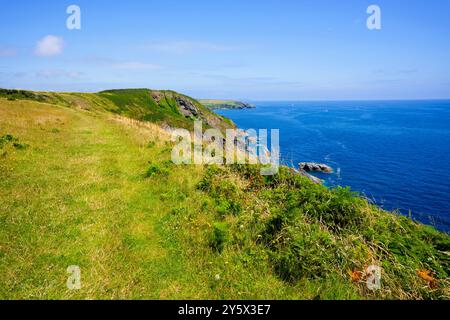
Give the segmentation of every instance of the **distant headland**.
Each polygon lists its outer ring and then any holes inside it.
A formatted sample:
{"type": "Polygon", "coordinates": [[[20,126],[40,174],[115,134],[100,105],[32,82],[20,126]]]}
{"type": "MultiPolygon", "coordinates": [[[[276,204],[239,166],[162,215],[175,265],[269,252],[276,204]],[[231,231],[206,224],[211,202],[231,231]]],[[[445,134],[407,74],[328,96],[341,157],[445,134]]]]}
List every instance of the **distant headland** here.
{"type": "Polygon", "coordinates": [[[211,110],[226,109],[243,109],[254,108],[255,106],[248,103],[243,102],[234,100],[226,100],[206,99],[197,100],[207,108],[211,110]]]}

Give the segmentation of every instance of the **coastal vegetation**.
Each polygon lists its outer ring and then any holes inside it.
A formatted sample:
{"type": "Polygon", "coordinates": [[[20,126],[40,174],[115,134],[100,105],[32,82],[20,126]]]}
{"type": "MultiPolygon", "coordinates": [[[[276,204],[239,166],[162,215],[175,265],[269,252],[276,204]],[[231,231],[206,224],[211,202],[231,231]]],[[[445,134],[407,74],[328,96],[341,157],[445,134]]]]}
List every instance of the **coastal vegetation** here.
{"type": "Polygon", "coordinates": [[[95,112],[109,112],[141,121],[146,121],[172,127],[193,129],[193,120],[202,120],[206,126],[222,129],[233,128],[234,124],[228,119],[214,113],[195,100],[187,96],[168,90],[133,89],[113,90],[109,90],[96,93],[66,93],[44,92],[35,92],[20,90],[0,89],[0,97],[6,98],[8,101],[23,100],[27,100],[52,104],[95,112]]]}
{"type": "Polygon", "coordinates": [[[212,110],[227,109],[245,109],[254,108],[254,106],[248,103],[232,100],[225,100],[205,99],[201,99],[198,101],[206,107],[212,110]]]}
{"type": "Polygon", "coordinates": [[[215,114],[193,99],[175,92],[142,89],[104,91],[99,93],[61,93],[0,90],[0,299],[450,299],[450,236],[395,213],[382,210],[348,188],[329,189],[283,166],[275,176],[261,176],[259,167],[254,165],[202,166],[174,165],[170,160],[173,143],[168,129],[176,127],[191,128],[194,119],[202,119],[209,126],[223,129],[235,127],[231,121],[215,114]],[[81,290],[69,290],[66,285],[70,265],[79,266],[81,271],[81,290]],[[367,287],[369,265],[381,268],[381,287],[375,291],[367,287]]]}

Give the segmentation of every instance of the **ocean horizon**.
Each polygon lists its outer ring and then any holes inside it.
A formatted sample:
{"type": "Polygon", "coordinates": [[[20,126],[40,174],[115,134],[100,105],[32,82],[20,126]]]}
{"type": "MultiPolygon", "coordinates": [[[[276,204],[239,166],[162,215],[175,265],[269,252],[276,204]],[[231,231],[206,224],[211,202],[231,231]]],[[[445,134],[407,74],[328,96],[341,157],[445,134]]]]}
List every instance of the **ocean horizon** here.
{"type": "Polygon", "coordinates": [[[448,161],[450,154],[450,100],[432,99],[428,100],[357,100],[321,101],[317,100],[303,101],[263,101],[253,102],[255,109],[229,110],[217,110],[216,112],[232,119],[240,129],[280,129],[280,154],[282,164],[298,168],[299,162],[322,162],[334,168],[334,174],[313,174],[324,180],[324,184],[329,187],[343,186],[361,194],[384,209],[404,215],[448,233],[450,229],[450,165],[448,161]]]}

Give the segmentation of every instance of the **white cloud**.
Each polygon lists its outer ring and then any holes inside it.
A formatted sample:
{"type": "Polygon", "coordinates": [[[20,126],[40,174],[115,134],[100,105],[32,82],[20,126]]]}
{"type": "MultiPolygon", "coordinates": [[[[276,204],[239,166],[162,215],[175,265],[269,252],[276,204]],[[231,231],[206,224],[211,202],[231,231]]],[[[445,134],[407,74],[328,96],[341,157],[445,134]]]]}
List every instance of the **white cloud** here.
{"type": "Polygon", "coordinates": [[[223,52],[235,50],[237,47],[233,46],[216,44],[207,42],[187,41],[174,41],[170,42],[157,42],[148,44],[144,46],[147,49],[166,53],[179,54],[183,54],[193,52],[203,51],[216,52],[223,52]]]}
{"type": "Polygon", "coordinates": [[[128,62],[123,62],[114,64],[113,66],[118,69],[129,70],[138,70],[136,71],[143,70],[157,70],[162,68],[161,66],[154,64],[143,63],[139,62],[130,61],[128,62]]]}
{"type": "Polygon", "coordinates": [[[64,47],[64,43],[63,38],[51,35],[48,35],[38,41],[35,51],[35,54],[39,56],[53,56],[58,55],[62,53],[64,47]]]}

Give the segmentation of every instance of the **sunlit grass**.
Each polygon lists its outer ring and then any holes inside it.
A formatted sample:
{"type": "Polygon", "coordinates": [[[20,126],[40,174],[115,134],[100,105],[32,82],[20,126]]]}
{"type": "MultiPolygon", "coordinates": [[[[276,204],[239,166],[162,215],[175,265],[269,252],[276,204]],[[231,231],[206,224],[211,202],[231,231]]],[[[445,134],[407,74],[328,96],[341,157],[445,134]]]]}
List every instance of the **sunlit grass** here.
{"type": "MultiPolygon", "coordinates": [[[[238,168],[206,169],[202,166],[176,166],[169,163],[171,150],[170,135],[157,124],[138,121],[104,111],[111,107],[94,98],[88,104],[84,95],[82,102],[66,103],[60,106],[32,101],[0,99],[0,137],[10,135],[28,147],[21,149],[6,143],[0,150],[0,299],[320,299],[399,298],[448,298],[448,280],[441,278],[449,270],[448,260],[443,259],[449,240],[436,232],[375,208],[342,190],[330,196],[324,188],[306,183],[297,189],[288,183],[289,176],[279,175],[272,180],[238,168]],[[353,283],[348,275],[350,268],[365,268],[365,263],[379,263],[388,271],[383,278],[383,291],[375,293],[366,290],[363,283],[353,283]],[[416,275],[418,268],[430,268],[440,273],[439,293],[416,275]],[[69,265],[80,265],[82,289],[70,291],[66,285],[69,265]],[[285,223],[271,234],[266,231],[280,217],[285,223]],[[442,239],[440,251],[433,247],[435,239],[442,239]],[[311,206],[295,203],[303,199],[311,206]],[[351,258],[339,260],[340,254],[351,258]]],[[[76,95],[69,94],[63,99],[76,99],[76,95]]]]}

